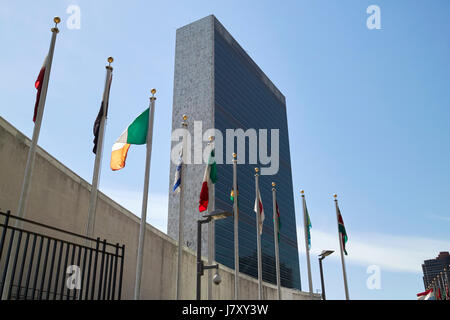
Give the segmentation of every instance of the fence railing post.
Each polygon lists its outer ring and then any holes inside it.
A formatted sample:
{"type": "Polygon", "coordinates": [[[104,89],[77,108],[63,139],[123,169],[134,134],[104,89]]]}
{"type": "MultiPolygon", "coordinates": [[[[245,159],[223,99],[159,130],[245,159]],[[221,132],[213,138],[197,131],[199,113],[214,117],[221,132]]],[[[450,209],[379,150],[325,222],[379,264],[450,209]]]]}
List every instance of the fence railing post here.
{"type": "Polygon", "coordinates": [[[119,258],[119,243],[116,243],[115,250],[116,248],[115,253],[114,266],[113,277],[112,294],[112,300],[116,299],[115,298],[115,294],[117,275],[117,261],[119,258]]]}
{"type": "Polygon", "coordinates": [[[94,270],[92,286],[91,296],[91,300],[94,300],[95,291],[96,275],[98,259],[99,248],[100,242],[100,238],[97,238],[96,241],[96,246],[94,264],[94,270]]]}
{"type": "Polygon", "coordinates": [[[15,254],[14,253],[13,267],[11,275],[11,280],[9,286],[7,297],[8,300],[10,300],[12,295],[12,292],[14,284],[15,276],[16,272],[15,272],[17,265],[18,258],[21,244],[22,236],[22,232],[23,231],[19,230],[19,236],[15,254]]]}
{"type": "Polygon", "coordinates": [[[103,242],[102,254],[100,271],[99,286],[98,296],[98,300],[102,299],[102,292],[103,276],[103,272],[105,260],[106,243],[106,239],[104,239],[103,242]]]}
{"type": "Polygon", "coordinates": [[[3,229],[0,241],[0,262],[2,256],[4,244],[5,239],[8,228],[10,215],[10,211],[9,209],[6,213],[6,215],[3,229]]]}
{"type": "Polygon", "coordinates": [[[122,247],[121,262],[120,271],[119,288],[118,296],[118,300],[121,300],[122,289],[123,271],[124,267],[125,249],[125,244],[123,244],[122,247]]]}
{"type": "MultiPolygon", "coordinates": [[[[3,290],[5,286],[6,279],[9,267],[9,263],[12,249],[14,240],[15,233],[15,229],[12,229],[10,240],[7,253],[6,256],[5,266],[2,277],[0,287],[0,293],[3,297],[3,290]]],[[[6,287],[6,289],[9,289],[9,287],[6,287]]]]}
{"type": "MultiPolygon", "coordinates": [[[[1,261],[3,250],[3,249],[5,241],[6,235],[8,229],[10,214],[11,213],[9,209],[6,213],[5,220],[3,228],[2,233],[0,240],[0,263],[2,260],[1,261]]],[[[1,298],[4,284],[3,281],[2,282],[0,285],[0,300],[1,298]]],[[[5,269],[7,269],[7,264],[5,264],[5,269]]]]}

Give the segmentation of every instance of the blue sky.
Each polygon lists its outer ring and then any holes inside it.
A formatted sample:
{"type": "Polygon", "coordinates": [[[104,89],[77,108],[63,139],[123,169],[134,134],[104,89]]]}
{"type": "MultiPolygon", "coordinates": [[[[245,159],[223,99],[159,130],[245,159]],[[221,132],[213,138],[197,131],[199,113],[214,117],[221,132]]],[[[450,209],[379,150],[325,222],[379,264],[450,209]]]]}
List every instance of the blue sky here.
{"type": "MultiPolygon", "coordinates": [[[[450,140],[448,86],[450,78],[449,2],[445,0],[424,1],[340,0],[266,1],[71,1],[7,1],[0,2],[0,38],[3,44],[0,54],[0,115],[30,137],[33,129],[32,115],[35,97],[34,83],[48,48],[53,15],[62,17],[56,48],[39,145],[86,180],[91,181],[94,156],[92,152],[92,127],[101,101],[107,56],[115,57],[100,189],[139,216],[144,167],[145,147],[132,145],[125,169],[118,172],[109,171],[109,150],[115,140],[135,116],[147,107],[151,87],[157,88],[153,157],[151,174],[149,222],[166,232],[167,194],[169,189],[170,131],[173,85],[175,29],[213,13],[286,96],[291,145],[302,284],[307,289],[306,261],[299,190],[304,188],[312,223],[312,258],[314,290],[321,289],[316,255],[323,249],[337,249],[337,229],[332,194],[337,193],[349,237],[347,263],[350,297],[354,299],[415,299],[415,294],[423,290],[420,263],[450,249],[450,149],[446,146],[450,140]],[[366,26],[368,5],[378,5],[381,10],[381,30],[369,30],[366,26]],[[79,5],[81,12],[81,29],[71,30],[66,27],[68,5],[79,5]],[[381,273],[381,290],[371,290],[366,287],[369,265],[379,265],[381,273]]],[[[327,298],[344,299],[339,254],[333,254],[324,261],[327,298]]]]}

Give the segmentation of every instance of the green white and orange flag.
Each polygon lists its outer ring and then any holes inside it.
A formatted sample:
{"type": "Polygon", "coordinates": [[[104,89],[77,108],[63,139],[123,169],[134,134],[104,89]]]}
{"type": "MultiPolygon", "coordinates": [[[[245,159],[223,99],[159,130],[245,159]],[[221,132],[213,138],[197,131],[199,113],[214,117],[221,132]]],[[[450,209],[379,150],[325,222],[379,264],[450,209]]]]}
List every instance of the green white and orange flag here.
{"type": "Polygon", "coordinates": [[[127,154],[131,144],[139,145],[146,144],[148,128],[149,112],[149,108],[148,108],[136,118],[119,137],[114,144],[112,148],[111,161],[110,165],[112,170],[114,171],[122,169],[125,165],[127,154]]]}

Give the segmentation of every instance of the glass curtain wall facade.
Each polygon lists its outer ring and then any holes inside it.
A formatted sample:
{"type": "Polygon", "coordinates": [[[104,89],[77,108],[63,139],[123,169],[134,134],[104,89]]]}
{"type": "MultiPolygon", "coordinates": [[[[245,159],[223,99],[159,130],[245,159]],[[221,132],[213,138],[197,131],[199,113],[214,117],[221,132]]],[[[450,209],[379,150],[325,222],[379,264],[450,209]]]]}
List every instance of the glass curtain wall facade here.
{"type": "MultiPolygon", "coordinates": [[[[241,129],[245,131],[250,128],[268,130],[268,155],[271,149],[270,129],[279,129],[279,172],[272,176],[260,176],[259,184],[265,215],[263,231],[261,238],[263,281],[276,283],[272,198],[272,182],[276,182],[277,198],[281,220],[279,247],[280,255],[280,269],[281,283],[282,287],[301,289],[296,226],[294,204],[286,107],[285,101],[281,94],[275,94],[260,70],[234,40],[230,43],[230,35],[224,32],[220,24],[216,19],[214,26],[214,125],[226,138],[226,129],[241,129]]],[[[257,277],[257,258],[256,215],[254,211],[255,187],[254,169],[258,164],[248,164],[249,154],[248,138],[246,138],[246,164],[237,164],[239,199],[239,240],[240,272],[257,277]]],[[[226,219],[215,222],[215,261],[234,269],[234,234],[233,219],[226,219]]],[[[233,185],[233,170],[230,164],[218,165],[218,180],[215,185],[215,207],[232,211],[230,192],[233,185]]]]}

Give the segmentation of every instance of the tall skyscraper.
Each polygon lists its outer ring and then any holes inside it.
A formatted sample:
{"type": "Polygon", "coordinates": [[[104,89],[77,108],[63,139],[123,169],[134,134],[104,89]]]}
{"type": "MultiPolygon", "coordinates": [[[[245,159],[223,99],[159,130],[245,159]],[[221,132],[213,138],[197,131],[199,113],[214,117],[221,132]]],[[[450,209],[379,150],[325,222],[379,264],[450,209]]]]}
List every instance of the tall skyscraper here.
{"type": "MultiPolygon", "coordinates": [[[[244,133],[249,129],[267,129],[267,154],[273,156],[271,129],[279,129],[279,169],[275,175],[260,175],[260,191],[265,213],[263,232],[261,237],[263,280],[274,284],[276,280],[272,208],[272,182],[277,182],[277,197],[281,219],[280,238],[280,254],[281,286],[301,289],[300,276],[289,141],[285,98],[282,94],[216,18],[212,15],[178,29],[176,35],[176,44],[172,130],[180,128],[183,114],[188,115],[188,129],[192,139],[190,159],[191,163],[198,163],[198,159],[202,157],[202,149],[206,146],[209,134],[205,130],[214,128],[221,132],[224,139],[223,146],[217,141],[215,155],[219,158],[223,152],[223,164],[218,164],[217,171],[218,179],[210,193],[210,204],[208,210],[221,209],[232,211],[230,192],[233,185],[231,160],[234,150],[226,150],[226,129],[242,129],[244,133]]],[[[255,192],[254,167],[265,167],[259,155],[257,163],[249,163],[252,157],[250,145],[250,139],[247,135],[245,146],[245,164],[238,164],[239,218],[239,240],[240,272],[257,277],[257,259],[256,218],[254,210],[255,192]]],[[[184,203],[184,241],[191,249],[196,249],[197,229],[196,221],[202,216],[198,209],[200,191],[204,174],[205,164],[188,164],[185,174],[184,203]]],[[[214,257],[217,262],[234,269],[234,254],[233,217],[214,222],[214,257]]],[[[168,228],[168,234],[178,240],[178,221],[180,202],[179,195],[172,192],[172,188],[176,165],[172,161],[170,169],[170,186],[168,228]]],[[[208,229],[204,227],[202,237],[202,255],[208,256],[208,229]]],[[[173,141],[172,148],[177,145],[180,141],[173,141]]],[[[236,146],[237,139],[233,138],[236,146]]],[[[259,133],[258,144],[261,138],[259,133]]],[[[220,163],[222,159],[216,159],[220,163]]]]}
{"type": "Polygon", "coordinates": [[[426,290],[437,275],[444,271],[444,267],[447,271],[447,278],[450,279],[450,256],[449,252],[440,252],[438,256],[434,259],[425,260],[422,265],[424,286],[426,290]]]}

